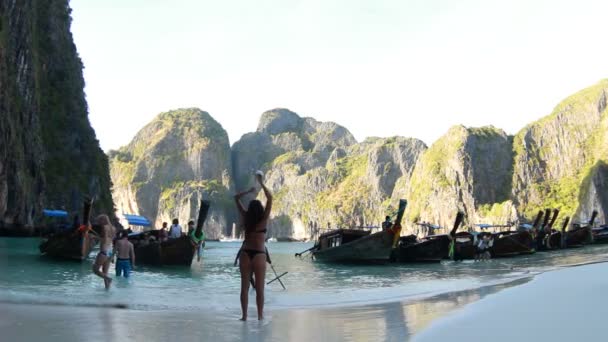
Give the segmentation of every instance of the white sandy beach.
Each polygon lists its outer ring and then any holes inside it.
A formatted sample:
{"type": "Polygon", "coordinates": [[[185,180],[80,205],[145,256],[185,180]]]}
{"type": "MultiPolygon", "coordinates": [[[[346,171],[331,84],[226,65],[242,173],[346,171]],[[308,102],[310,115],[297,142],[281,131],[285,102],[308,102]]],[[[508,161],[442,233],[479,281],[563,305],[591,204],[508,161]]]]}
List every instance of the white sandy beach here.
{"type": "Polygon", "coordinates": [[[199,312],[141,311],[126,309],[91,307],[11,304],[0,304],[0,329],[4,341],[103,341],[139,340],[144,341],[240,341],[401,341],[411,339],[418,341],[546,341],[604,341],[602,323],[608,312],[608,298],[604,295],[608,289],[608,264],[602,263],[562,269],[501,285],[451,293],[409,303],[398,302],[342,308],[269,310],[265,322],[251,320],[245,323],[238,321],[238,311],[223,314],[199,312]]]}
{"type": "Polygon", "coordinates": [[[510,288],[485,298],[432,323],[423,331],[414,337],[414,341],[501,341],[606,341],[604,325],[608,316],[608,263],[594,264],[567,268],[539,275],[530,282],[520,286],[510,288]]]}

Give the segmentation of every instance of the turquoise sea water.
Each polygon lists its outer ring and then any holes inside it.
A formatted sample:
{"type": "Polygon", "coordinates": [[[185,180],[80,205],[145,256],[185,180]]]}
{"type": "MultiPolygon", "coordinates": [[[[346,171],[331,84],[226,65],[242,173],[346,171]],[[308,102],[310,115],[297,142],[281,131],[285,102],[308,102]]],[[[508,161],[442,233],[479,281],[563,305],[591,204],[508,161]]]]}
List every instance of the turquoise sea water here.
{"type": "MultiPolygon", "coordinates": [[[[190,268],[178,267],[153,268],[137,266],[130,280],[116,279],[110,292],[103,290],[103,282],[91,273],[92,257],[81,263],[49,259],[38,254],[39,238],[0,238],[0,301],[14,303],[50,303],[64,305],[127,305],[130,309],[152,311],[161,310],[239,312],[239,295],[240,277],[237,267],[233,266],[234,258],[240,246],[239,242],[208,242],[203,255],[203,261],[199,263],[195,261],[190,268]]],[[[278,243],[267,243],[277,273],[289,272],[282,279],[288,290],[283,290],[277,281],[266,287],[266,307],[272,309],[335,307],[390,302],[407,302],[441,294],[499,284],[534,275],[557,267],[608,260],[608,246],[597,246],[483,262],[466,261],[457,263],[446,260],[440,264],[397,264],[364,266],[325,264],[307,258],[299,259],[293,255],[310,247],[310,243],[278,243]]],[[[272,269],[268,266],[267,281],[274,277],[272,269]]]]}

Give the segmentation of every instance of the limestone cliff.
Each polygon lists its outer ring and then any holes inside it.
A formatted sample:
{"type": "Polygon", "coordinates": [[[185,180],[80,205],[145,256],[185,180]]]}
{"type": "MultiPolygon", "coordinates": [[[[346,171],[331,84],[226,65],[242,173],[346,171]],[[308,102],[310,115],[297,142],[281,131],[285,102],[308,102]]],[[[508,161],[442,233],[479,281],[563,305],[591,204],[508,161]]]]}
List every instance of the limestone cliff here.
{"type": "Polygon", "coordinates": [[[111,195],[107,158],[101,150],[88,120],[87,107],[83,90],[82,63],[78,56],[70,31],[70,9],[67,1],[3,0],[0,4],[0,225],[22,227],[40,224],[41,207],[62,208],[73,213],[80,211],[83,195],[97,195],[95,210],[112,213],[113,205],[111,195]]]}
{"type": "Polygon", "coordinates": [[[145,216],[159,227],[163,221],[169,222],[177,217],[184,228],[187,220],[196,220],[200,198],[210,200],[212,204],[205,226],[205,230],[209,238],[218,238],[222,233],[226,234],[235,214],[230,195],[233,191],[232,170],[230,156],[230,148],[227,134],[220,124],[207,113],[196,108],[188,108],[161,113],[154,120],[139,131],[130,144],[110,153],[111,173],[114,186],[113,192],[118,213],[135,213],[145,216]]]}
{"type": "Polygon", "coordinates": [[[458,210],[464,210],[469,224],[484,223],[500,224],[517,219],[517,214],[510,199],[513,161],[512,139],[502,131],[493,127],[469,128],[462,126],[454,126],[425,152],[419,160],[414,170],[406,194],[409,204],[406,210],[406,217],[409,223],[422,221],[434,223],[446,227],[451,225],[458,210]]]}
{"type": "Polygon", "coordinates": [[[575,220],[588,218],[593,210],[599,210],[598,222],[605,222],[608,206],[607,184],[608,176],[608,121],[607,104],[608,80],[604,80],[567,98],[556,107],[551,114],[525,127],[514,138],[515,163],[513,179],[513,194],[518,207],[523,214],[529,217],[540,208],[549,207],[561,208],[562,215],[574,215],[575,220]]]}
{"type": "Polygon", "coordinates": [[[256,132],[247,134],[233,146],[233,163],[238,186],[243,189],[253,185],[253,170],[260,169],[265,171],[267,184],[275,194],[275,203],[272,215],[270,235],[277,237],[289,237],[299,239],[309,238],[328,226],[355,226],[378,225],[388,211],[394,210],[395,201],[391,200],[397,180],[403,178],[402,185],[406,185],[418,155],[426,148],[420,140],[397,137],[381,139],[371,138],[359,144],[345,128],[334,123],[317,121],[310,118],[303,118],[285,109],[277,109],[263,113],[256,132]]]}
{"type": "Polygon", "coordinates": [[[599,210],[598,222],[605,222],[608,205],[607,187],[608,183],[608,116],[606,112],[607,103],[608,81],[604,80],[571,96],[558,105],[551,114],[527,126],[513,137],[508,137],[501,131],[491,127],[477,128],[453,127],[448,133],[433,144],[420,160],[412,176],[411,185],[406,195],[410,203],[406,212],[409,221],[430,221],[446,226],[450,225],[457,210],[464,210],[467,215],[468,224],[482,223],[503,223],[516,220],[531,220],[540,208],[560,208],[562,216],[574,216],[575,221],[588,218],[593,210],[599,210]]]}
{"type": "Polygon", "coordinates": [[[307,217],[297,208],[307,201],[310,194],[326,186],[322,178],[325,173],[324,167],[331,154],[356,143],[354,137],[343,127],[331,122],[319,122],[311,118],[304,118],[286,109],[275,109],[262,113],[257,131],[245,135],[233,145],[232,156],[236,182],[238,189],[246,189],[254,184],[253,172],[258,169],[265,171],[267,184],[275,194],[275,204],[271,226],[271,235],[280,237],[307,238],[309,234],[307,226],[307,217]],[[289,189],[295,189],[296,193],[291,193],[289,189]]]}
{"type": "Polygon", "coordinates": [[[400,137],[369,138],[359,144],[346,128],[330,122],[319,122],[284,109],[275,109],[262,114],[256,131],[246,134],[229,149],[227,139],[221,127],[189,135],[183,123],[200,120],[189,116],[204,117],[202,126],[219,127],[208,123],[207,115],[197,110],[176,111],[183,114],[163,114],[141,131],[130,145],[112,154],[112,169],[119,209],[145,214],[159,222],[178,215],[182,220],[193,215],[199,196],[210,196],[218,205],[213,217],[216,233],[222,230],[226,234],[235,220],[234,207],[228,196],[233,191],[232,178],[239,191],[255,185],[253,174],[258,169],[264,171],[267,184],[274,193],[275,201],[268,235],[280,238],[309,239],[328,227],[379,226],[385,215],[393,213],[399,198],[409,200],[404,223],[407,233],[421,220],[449,227],[458,209],[466,212],[466,226],[482,223],[502,224],[529,219],[540,209],[556,207],[562,209],[562,215],[575,215],[575,220],[587,217],[592,210],[600,210],[599,222],[604,222],[608,208],[608,121],[606,113],[608,80],[597,85],[579,92],[558,105],[552,114],[531,124],[513,137],[492,126],[477,128],[454,126],[428,149],[420,140],[400,137]],[[190,144],[205,146],[191,158],[182,152],[191,150],[190,144]],[[216,171],[201,175],[206,166],[216,171]]]}

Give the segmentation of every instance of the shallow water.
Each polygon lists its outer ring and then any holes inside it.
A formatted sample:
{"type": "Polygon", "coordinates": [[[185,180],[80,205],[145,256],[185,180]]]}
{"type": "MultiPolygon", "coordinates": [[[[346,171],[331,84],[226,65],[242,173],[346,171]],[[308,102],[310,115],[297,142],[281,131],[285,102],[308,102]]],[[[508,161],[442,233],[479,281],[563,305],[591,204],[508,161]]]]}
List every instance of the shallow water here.
{"type": "MultiPolygon", "coordinates": [[[[190,268],[176,267],[154,268],[137,266],[130,280],[115,279],[112,291],[106,292],[103,288],[103,282],[91,273],[92,257],[82,263],[55,260],[40,256],[37,248],[40,239],[0,238],[0,301],[15,303],[49,303],[73,305],[106,305],[123,304],[135,310],[177,310],[181,311],[202,310],[238,314],[240,277],[237,268],[233,266],[234,258],[240,246],[239,242],[208,242],[201,263],[194,262],[190,268]]],[[[289,272],[282,279],[287,288],[285,292],[277,281],[266,287],[266,307],[272,310],[300,308],[335,307],[392,302],[410,302],[442,294],[500,284],[530,276],[562,266],[608,260],[608,246],[598,246],[481,262],[466,261],[457,263],[446,260],[440,264],[380,265],[357,266],[319,263],[308,258],[298,259],[293,255],[310,247],[310,243],[276,243],[267,244],[277,273],[289,272]]],[[[270,266],[267,272],[267,281],[275,277],[270,266]]]]}

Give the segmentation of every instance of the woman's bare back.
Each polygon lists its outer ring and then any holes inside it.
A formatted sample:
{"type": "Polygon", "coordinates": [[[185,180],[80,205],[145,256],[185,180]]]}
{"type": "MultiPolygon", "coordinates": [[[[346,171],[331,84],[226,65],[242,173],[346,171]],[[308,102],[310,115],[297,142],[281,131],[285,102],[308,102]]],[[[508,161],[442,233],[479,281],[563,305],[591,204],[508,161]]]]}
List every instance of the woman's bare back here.
{"type": "Polygon", "coordinates": [[[243,243],[242,248],[261,251],[265,251],[265,240],[267,228],[266,229],[268,219],[266,218],[260,222],[256,225],[254,230],[247,232],[245,232],[245,238],[243,243]]]}

